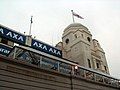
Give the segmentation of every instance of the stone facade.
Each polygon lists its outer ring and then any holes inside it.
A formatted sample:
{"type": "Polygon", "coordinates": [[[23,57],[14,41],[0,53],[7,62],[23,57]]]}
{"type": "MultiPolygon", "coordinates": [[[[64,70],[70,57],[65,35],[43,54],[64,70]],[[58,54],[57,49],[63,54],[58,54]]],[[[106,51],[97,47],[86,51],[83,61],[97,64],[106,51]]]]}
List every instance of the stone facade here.
{"type": "Polygon", "coordinates": [[[99,43],[96,39],[92,39],[92,35],[88,29],[88,28],[79,23],[72,23],[74,24],[70,24],[68,27],[67,26],[64,30],[62,37],[62,42],[60,42],[55,46],[62,50],[63,56],[63,58],[65,58],[78,63],[79,65],[99,71],[109,74],[109,71],[106,59],[104,50],[101,47],[99,43]]]}

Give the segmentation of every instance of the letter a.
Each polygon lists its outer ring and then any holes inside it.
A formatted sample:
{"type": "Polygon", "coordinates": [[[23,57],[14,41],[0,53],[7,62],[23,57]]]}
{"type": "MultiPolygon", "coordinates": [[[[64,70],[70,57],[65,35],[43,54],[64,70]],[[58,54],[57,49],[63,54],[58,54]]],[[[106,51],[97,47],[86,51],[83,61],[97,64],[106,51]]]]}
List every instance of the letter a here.
{"type": "Polygon", "coordinates": [[[4,34],[3,30],[4,29],[0,28],[0,32],[3,34],[4,34]]]}
{"type": "Polygon", "coordinates": [[[12,32],[9,32],[5,35],[12,37],[12,32]]]}

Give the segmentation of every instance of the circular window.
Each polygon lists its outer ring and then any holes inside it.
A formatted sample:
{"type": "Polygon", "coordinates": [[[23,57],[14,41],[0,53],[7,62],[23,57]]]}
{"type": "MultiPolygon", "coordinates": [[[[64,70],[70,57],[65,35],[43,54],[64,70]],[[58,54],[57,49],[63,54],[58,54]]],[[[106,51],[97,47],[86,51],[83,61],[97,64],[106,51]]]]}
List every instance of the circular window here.
{"type": "Polygon", "coordinates": [[[67,45],[69,43],[69,39],[66,39],[65,42],[67,45]]]}
{"type": "Polygon", "coordinates": [[[87,37],[87,39],[90,43],[91,40],[90,37],[87,37]]]}

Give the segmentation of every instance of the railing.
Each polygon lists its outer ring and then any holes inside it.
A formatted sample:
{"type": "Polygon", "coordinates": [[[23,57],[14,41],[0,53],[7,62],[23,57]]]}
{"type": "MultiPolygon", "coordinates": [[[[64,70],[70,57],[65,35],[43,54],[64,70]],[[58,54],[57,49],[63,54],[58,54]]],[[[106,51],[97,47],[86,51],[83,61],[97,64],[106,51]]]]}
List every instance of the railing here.
{"type": "Polygon", "coordinates": [[[107,85],[114,87],[120,88],[120,80],[112,77],[109,75],[100,73],[93,70],[87,69],[78,65],[76,66],[74,63],[72,64],[68,62],[68,63],[58,60],[53,59],[55,58],[50,58],[46,56],[41,55],[37,53],[24,49],[17,47],[15,47],[13,51],[9,54],[9,58],[10,57],[23,61],[24,61],[31,64],[38,66],[39,68],[55,71],[63,74],[70,75],[72,77],[76,77],[84,79],[98,83],[104,84],[107,85]]]}
{"type": "Polygon", "coordinates": [[[120,80],[114,78],[107,75],[102,74],[95,72],[84,69],[80,67],[78,67],[77,71],[75,68],[74,71],[75,73],[74,74],[75,76],[89,80],[103,84],[108,85],[115,87],[118,87],[119,89],[120,85],[120,80]]]}

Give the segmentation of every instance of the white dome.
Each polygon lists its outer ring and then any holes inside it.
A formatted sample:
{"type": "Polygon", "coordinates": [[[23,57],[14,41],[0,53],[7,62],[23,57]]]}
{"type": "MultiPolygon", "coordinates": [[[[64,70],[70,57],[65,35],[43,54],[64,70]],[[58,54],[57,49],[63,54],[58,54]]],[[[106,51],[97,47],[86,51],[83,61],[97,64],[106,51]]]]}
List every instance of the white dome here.
{"type": "Polygon", "coordinates": [[[64,31],[65,31],[71,28],[76,28],[88,30],[88,28],[79,23],[73,23],[71,24],[64,29],[64,31]]]}

